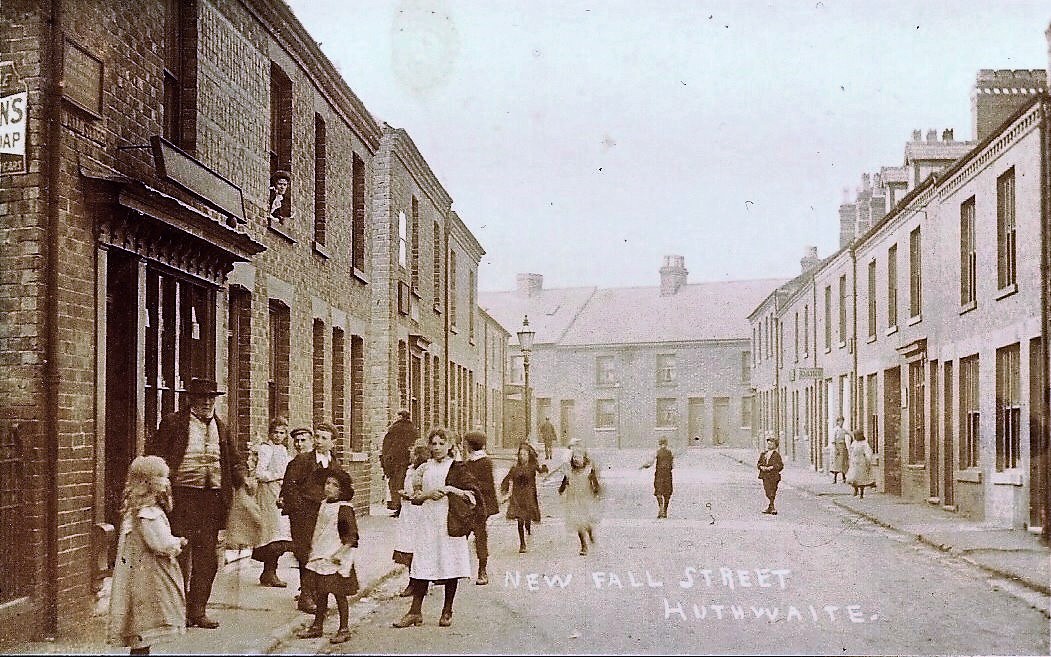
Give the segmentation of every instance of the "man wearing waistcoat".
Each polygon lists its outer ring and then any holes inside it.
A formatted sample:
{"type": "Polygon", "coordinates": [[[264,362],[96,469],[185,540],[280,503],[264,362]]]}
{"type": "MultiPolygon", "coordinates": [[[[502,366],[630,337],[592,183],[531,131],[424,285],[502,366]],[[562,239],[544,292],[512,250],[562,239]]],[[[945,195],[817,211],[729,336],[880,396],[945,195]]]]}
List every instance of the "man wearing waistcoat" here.
{"type": "Polygon", "coordinates": [[[172,486],[173,507],[170,516],[172,534],[187,538],[187,546],[178,557],[186,585],[186,618],[188,627],[217,628],[219,623],[206,616],[206,608],[218,566],[218,532],[225,524],[234,489],[245,484],[244,464],[238,447],[228,434],[225,424],[214,415],[216,397],[225,393],[218,391],[215,380],[192,378],[186,386],[187,407],[165,417],[146,447],[146,454],[161,456],[169,466],[172,486]]]}

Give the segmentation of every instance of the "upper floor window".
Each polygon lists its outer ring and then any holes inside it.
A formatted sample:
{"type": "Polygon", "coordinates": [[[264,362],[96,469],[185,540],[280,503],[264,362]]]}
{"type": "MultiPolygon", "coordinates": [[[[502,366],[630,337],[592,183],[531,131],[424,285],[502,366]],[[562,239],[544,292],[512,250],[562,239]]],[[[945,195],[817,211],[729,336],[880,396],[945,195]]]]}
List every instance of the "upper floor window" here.
{"type": "Polygon", "coordinates": [[[744,351],[746,352],[741,352],[741,361],[740,365],[741,369],[741,382],[744,386],[750,383],[750,375],[751,371],[750,362],[751,356],[750,352],[744,351]]]}
{"type": "Polygon", "coordinates": [[[524,356],[520,355],[513,355],[510,359],[509,383],[516,385],[524,385],[524,356]]]}
{"type": "Polygon", "coordinates": [[[1015,172],[1013,167],[997,179],[997,259],[998,289],[1004,289],[1016,283],[1017,266],[1016,255],[1015,177],[1015,172]]]}
{"type": "Polygon", "coordinates": [[[803,350],[805,355],[809,352],[810,322],[809,308],[808,305],[804,305],[804,315],[803,350]]]}
{"type": "Polygon", "coordinates": [[[597,356],[595,361],[596,375],[596,384],[601,385],[616,384],[616,377],[614,367],[614,356],[597,356]]]}
{"type": "Polygon", "coordinates": [[[874,338],[876,335],[877,322],[876,317],[876,295],[877,291],[876,272],[876,262],[874,258],[868,265],[868,296],[867,300],[868,322],[868,336],[874,338]]]}
{"type": "Polygon", "coordinates": [[[839,340],[842,344],[848,339],[847,328],[847,283],[846,276],[842,275],[839,279],[839,326],[838,330],[839,336],[839,340]]]}
{"type": "Polygon", "coordinates": [[[292,84],[290,78],[278,64],[271,62],[270,71],[271,116],[270,125],[270,168],[271,176],[278,171],[292,171],[292,84]]]}
{"type": "Polygon", "coordinates": [[[975,198],[971,197],[961,205],[960,214],[960,304],[964,305],[976,302],[976,271],[977,267],[976,254],[975,213],[975,198]]]}
{"type": "Polygon", "coordinates": [[[449,307],[449,321],[452,326],[457,326],[457,261],[456,252],[450,249],[448,265],[449,307]]]}
{"type": "Polygon", "coordinates": [[[661,354],[656,357],[657,368],[656,366],[656,382],[659,384],[666,384],[673,383],[677,380],[676,369],[676,356],[673,354],[661,354]]]}
{"type": "Polygon", "coordinates": [[[897,297],[897,244],[889,246],[888,253],[888,268],[887,291],[888,319],[888,328],[897,326],[898,316],[897,308],[898,304],[897,297]]]}
{"type": "Polygon", "coordinates": [[[825,286],[824,315],[824,341],[826,350],[831,349],[832,323],[832,291],[831,286],[825,286]]]}
{"type": "Polygon", "coordinates": [[[365,217],[366,213],[365,200],[366,193],[365,188],[365,163],[355,152],[352,158],[352,204],[353,208],[352,227],[352,239],[351,252],[353,267],[361,271],[365,271],[365,217]]]}
{"type": "Polygon", "coordinates": [[[441,229],[438,222],[434,222],[432,229],[432,290],[435,309],[439,308],[441,297],[441,274],[442,252],[443,254],[441,229]]]}
{"type": "Polygon", "coordinates": [[[673,398],[658,398],[656,401],[656,427],[678,427],[678,415],[677,400],[673,398]]]}
{"type": "Polygon", "coordinates": [[[910,234],[910,317],[917,317],[921,316],[922,310],[922,264],[921,237],[920,228],[916,227],[910,234]]]}
{"type": "Polygon", "coordinates": [[[314,121],[315,142],[314,175],[315,179],[314,192],[314,240],[319,245],[325,245],[326,241],[326,183],[327,167],[326,154],[327,144],[326,125],[322,116],[315,114],[314,121]]]}
{"type": "Polygon", "coordinates": [[[408,263],[408,220],[404,211],[399,210],[398,215],[398,263],[403,268],[407,267],[408,263]]]}
{"type": "Polygon", "coordinates": [[[419,202],[414,195],[411,199],[411,223],[410,227],[411,235],[411,250],[410,254],[411,266],[411,277],[410,281],[412,289],[415,293],[419,293],[420,274],[419,261],[420,248],[419,239],[419,202]]]}
{"type": "Polygon", "coordinates": [[[798,362],[800,351],[799,347],[800,331],[799,313],[797,311],[794,316],[794,362],[798,362]]]}
{"type": "Polygon", "coordinates": [[[469,297],[468,314],[469,338],[473,340],[475,333],[475,315],[476,287],[476,276],[474,270],[468,270],[468,289],[469,297]]]}

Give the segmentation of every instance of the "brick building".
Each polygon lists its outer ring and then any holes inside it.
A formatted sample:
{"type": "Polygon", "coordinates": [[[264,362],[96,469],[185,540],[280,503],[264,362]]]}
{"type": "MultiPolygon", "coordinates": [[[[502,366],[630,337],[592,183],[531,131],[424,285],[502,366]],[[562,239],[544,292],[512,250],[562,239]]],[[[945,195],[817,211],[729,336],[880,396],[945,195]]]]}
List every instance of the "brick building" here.
{"type": "MultiPolygon", "coordinates": [[[[398,219],[419,205],[418,220],[439,225],[443,254],[452,220],[465,251],[461,313],[474,316],[468,282],[476,279],[481,248],[458,218],[449,219],[451,201],[404,133],[377,123],[284,3],[271,0],[156,0],[132,4],[106,0],[40,3],[15,0],[0,5],[0,94],[26,114],[24,158],[4,156],[0,166],[0,302],[4,310],[0,341],[0,543],[21,548],[0,554],[0,640],[72,633],[91,610],[97,585],[115,546],[105,527],[116,525],[125,471],[165,414],[182,405],[184,385],[193,376],[214,377],[227,392],[217,409],[244,446],[265,433],[269,419],[283,414],[295,425],[331,420],[338,428],[337,449],[362,492],[367,490],[389,412],[408,402],[397,345],[422,335],[440,345],[428,378],[438,383],[427,411],[445,420],[448,406],[445,308],[445,268],[427,269],[419,297],[428,301],[422,330],[400,312],[398,292],[418,272],[398,258],[398,219]],[[408,162],[391,174],[392,152],[408,162]]],[[[483,370],[483,348],[458,356],[466,370],[483,370]]],[[[427,245],[412,243],[413,264],[431,260],[427,245]]],[[[356,504],[366,508],[371,496],[359,494],[356,504]]]]}
{"type": "MultiPolygon", "coordinates": [[[[1047,277],[1048,233],[1051,110],[1045,71],[980,71],[972,97],[976,141],[955,143],[947,130],[939,143],[932,131],[924,142],[915,131],[903,167],[884,167],[872,187],[864,180],[856,200],[840,207],[841,250],[814,269],[812,279],[793,293],[776,312],[781,323],[793,325],[802,313],[805,346],[798,360],[780,366],[779,379],[791,378],[795,366],[820,375],[806,384],[797,408],[796,391],[790,390],[790,418],[774,429],[815,445],[809,456],[816,469],[827,469],[829,435],[835,416],[843,414],[848,429],[863,430],[878,458],[876,473],[879,490],[915,501],[925,501],[995,525],[1048,532],[1048,362],[1045,348],[1049,291],[1047,277]],[[870,213],[868,229],[858,217],[862,204],[870,213]],[[879,198],[889,201],[881,215],[879,198]]],[[[762,331],[769,302],[753,311],[753,331],[762,331]]],[[[765,375],[758,363],[754,375],[765,375]]]]}
{"type": "MultiPolygon", "coordinates": [[[[689,284],[682,256],[667,256],[660,270],[661,286],[611,289],[579,288],[544,290],[539,274],[520,275],[517,291],[483,294],[482,307],[506,326],[518,326],[527,314],[536,333],[530,361],[530,434],[534,436],[544,416],[550,419],[564,442],[575,437],[592,447],[650,447],[662,436],[675,448],[716,444],[745,446],[752,443],[751,345],[748,336],[747,309],[784,281],[766,280],[689,284]]],[[[517,384],[521,367],[516,341],[512,340],[510,381],[517,384]]],[[[526,427],[519,425],[509,430],[521,439],[526,427]]]]}

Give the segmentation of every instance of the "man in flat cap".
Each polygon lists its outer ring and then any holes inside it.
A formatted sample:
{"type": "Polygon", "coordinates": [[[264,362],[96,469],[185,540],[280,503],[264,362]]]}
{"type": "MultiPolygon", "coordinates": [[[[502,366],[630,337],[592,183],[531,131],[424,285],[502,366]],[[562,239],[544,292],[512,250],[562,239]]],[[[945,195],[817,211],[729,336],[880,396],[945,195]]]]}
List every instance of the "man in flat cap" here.
{"type": "Polygon", "coordinates": [[[146,444],[146,454],[160,456],[167,462],[171,472],[173,506],[170,518],[172,533],[187,538],[187,546],[178,557],[186,585],[186,619],[188,627],[217,628],[219,623],[206,615],[206,608],[218,566],[217,542],[219,530],[224,527],[234,491],[245,484],[244,463],[236,442],[229,436],[225,425],[215,414],[216,397],[226,393],[218,390],[214,380],[193,377],[186,386],[187,406],[163,418],[158,429],[146,444]]]}

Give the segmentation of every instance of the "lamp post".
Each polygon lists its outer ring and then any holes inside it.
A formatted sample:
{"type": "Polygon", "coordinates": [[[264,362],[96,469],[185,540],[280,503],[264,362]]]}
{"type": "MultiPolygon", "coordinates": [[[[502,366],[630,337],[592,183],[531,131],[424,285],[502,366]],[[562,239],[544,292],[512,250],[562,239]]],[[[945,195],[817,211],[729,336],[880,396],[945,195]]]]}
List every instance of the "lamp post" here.
{"type": "Polygon", "coordinates": [[[524,315],[522,327],[518,330],[517,335],[521,352],[523,357],[524,379],[525,425],[525,438],[528,442],[531,429],[531,411],[529,377],[530,359],[535,332],[530,328],[527,315],[524,315]]]}

